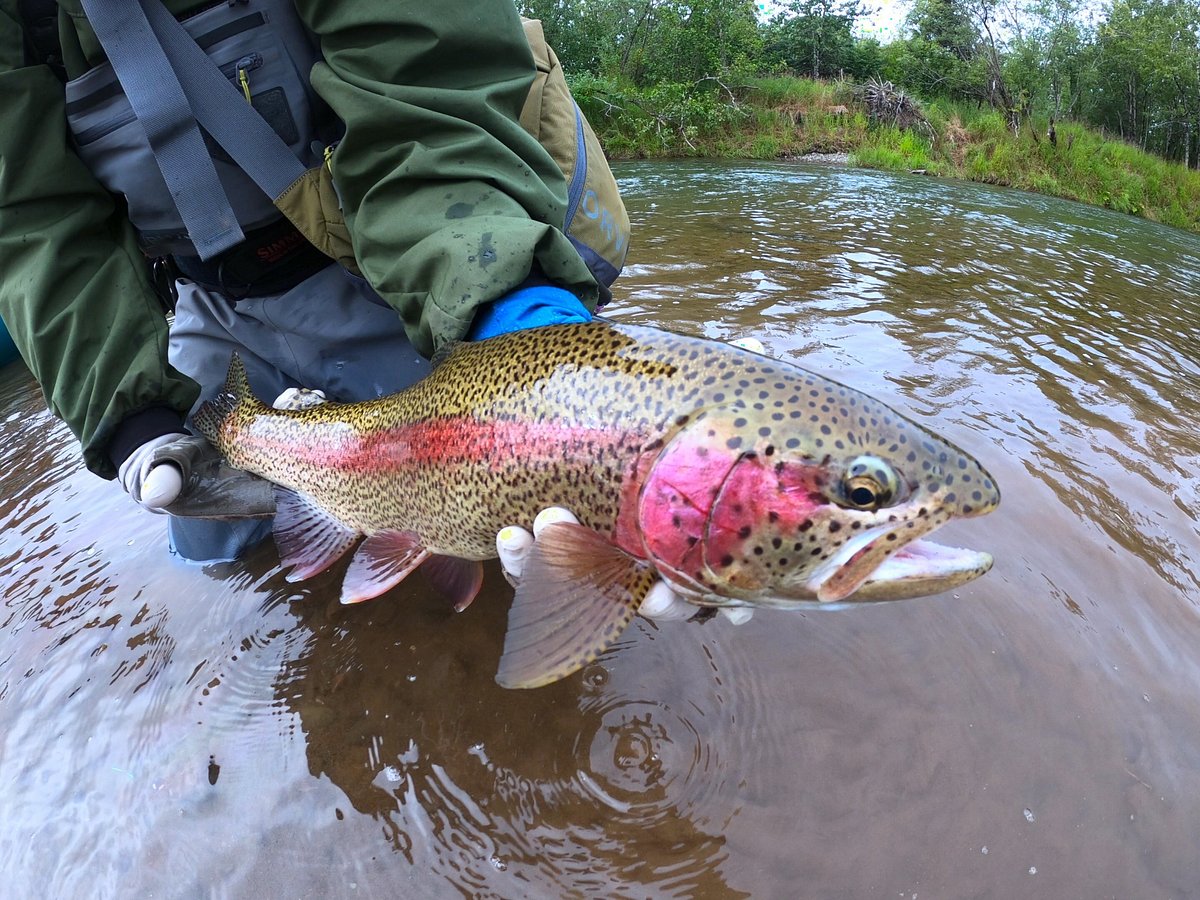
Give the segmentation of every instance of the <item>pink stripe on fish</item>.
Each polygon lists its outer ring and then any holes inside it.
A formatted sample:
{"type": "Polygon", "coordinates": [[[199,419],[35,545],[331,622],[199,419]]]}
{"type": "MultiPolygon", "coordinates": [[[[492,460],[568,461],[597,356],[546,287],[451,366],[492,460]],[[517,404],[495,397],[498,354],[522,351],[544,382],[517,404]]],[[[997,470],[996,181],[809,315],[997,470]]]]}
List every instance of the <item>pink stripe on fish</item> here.
{"type": "Polygon", "coordinates": [[[430,420],[391,428],[362,432],[344,424],[310,426],[293,419],[281,429],[268,417],[271,427],[249,428],[244,440],[258,452],[284,455],[304,465],[367,474],[408,469],[417,469],[487,461],[494,472],[519,462],[524,466],[536,460],[561,460],[565,454],[599,457],[602,452],[624,445],[636,445],[636,437],[603,429],[547,423],[511,421],[505,422],[485,421],[463,417],[430,420]]]}

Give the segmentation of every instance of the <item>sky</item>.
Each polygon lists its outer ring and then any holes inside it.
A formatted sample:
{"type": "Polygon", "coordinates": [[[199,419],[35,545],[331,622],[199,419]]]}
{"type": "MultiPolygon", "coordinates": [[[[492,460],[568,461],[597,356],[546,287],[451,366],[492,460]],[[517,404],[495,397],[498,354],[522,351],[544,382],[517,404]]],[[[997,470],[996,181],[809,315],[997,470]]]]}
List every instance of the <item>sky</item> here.
{"type": "MultiPolygon", "coordinates": [[[[886,43],[898,37],[905,17],[911,6],[910,0],[865,0],[865,6],[875,11],[860,21],[857,32],[864,37],[874,37],[882,43],[886,43]]],[[[783,5],[779,0],[761,0],[758,4],[760,15],[768,18],[783,5]]]]}
{"type": "MultiPolygon", "coordinates": [[[[883,43],[899,38],[904,20],[912,6],[912,0],[862,0],[863,4],[872,12],[858,23],[856,34],[865,37],[873,37],[883,43]]],[[[1100,0],[1085,0],[1081,3],[1080,12],[1081,21],[1090,26],[1094,26],[1104,5],[1100,0]]],[[[764,18],[769,17],[785,5],[781,0],[757,0],[759,14],[764,18]]]]}

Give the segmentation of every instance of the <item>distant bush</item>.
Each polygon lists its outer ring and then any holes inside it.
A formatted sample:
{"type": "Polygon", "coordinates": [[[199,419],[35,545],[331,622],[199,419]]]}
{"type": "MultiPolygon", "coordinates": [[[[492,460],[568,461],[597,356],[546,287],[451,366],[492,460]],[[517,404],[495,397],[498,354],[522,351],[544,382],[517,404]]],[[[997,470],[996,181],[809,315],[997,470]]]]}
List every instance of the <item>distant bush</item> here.
{"type": "Polygon", "coordinates": [[[1048,120],[1027,119],[1016,135],[1000,113],[973,103],[942,100],[918,106],[923,124],[909,130],[871,121],[869,106],[857,99],[851,82],[775,77],[743,80],[735,85],[704,79],[697,83],[663,83],[641,88],[586,73],[569,79],[577,100],[598,132],[609,155],[618,158],[691,156],[778,159],[811,153],[850,152],[856,165],[899,171],[917,170],[1028,190],[1085,202],[1200,232],[1200,172],[1146,153],[1124,142],[1111,140],[1074,122],[1058,122],[1054,144],[1048,137],[1048,120]]]}

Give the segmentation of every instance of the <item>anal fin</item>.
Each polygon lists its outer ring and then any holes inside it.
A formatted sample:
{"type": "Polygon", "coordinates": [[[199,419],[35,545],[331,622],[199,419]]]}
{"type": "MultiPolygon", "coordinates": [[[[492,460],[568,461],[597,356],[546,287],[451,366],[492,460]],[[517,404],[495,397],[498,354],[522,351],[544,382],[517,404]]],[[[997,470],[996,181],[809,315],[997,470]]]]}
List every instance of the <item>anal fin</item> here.
{"type": "Polygon", "coordinates": [[[481,561],[436,554],[429,557],[421,567],[422,573],[427,577],[438,592],[452,601],[455,611],[461,612],[469,606],[481,588],[483,579],[483,565],[481,561]]]}
{"type": "Polygon", "coordinates": [[[657,576],[653,569],[614,546],[590,528],[561,522],[544,528],[530,551],[509,615],[509,624],[496,681],[505,688],[534,688],[565,678],[599,656],[625,630],[657,576]]]}

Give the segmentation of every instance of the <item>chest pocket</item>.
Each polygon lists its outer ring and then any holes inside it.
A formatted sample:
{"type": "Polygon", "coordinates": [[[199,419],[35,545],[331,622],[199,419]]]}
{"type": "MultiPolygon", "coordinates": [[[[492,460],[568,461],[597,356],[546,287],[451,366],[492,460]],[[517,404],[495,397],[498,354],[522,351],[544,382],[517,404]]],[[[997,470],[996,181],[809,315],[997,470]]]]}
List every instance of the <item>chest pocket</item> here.
{"type": "MultiPolygon", "coordinates": [[[[320,163],[319,147],[337,138],[337,120],[310,88],[307,74],[318,57],[313,43],[288,2],[259,0],[253,3],[221,4],[182,21],[184,28],[303,164],[310,166],[320,163]]],[[[66,84],[67,120],[79,156],[107,189],[124,197],[144,251],[151,255],[194,255],[194,250],[146,136],[110,64],[105,63],[66,84]]],[[[214,141],[206,137],[206,144],[239,224],[248,231],[279,218],[279,210],[214,141]]]]}

